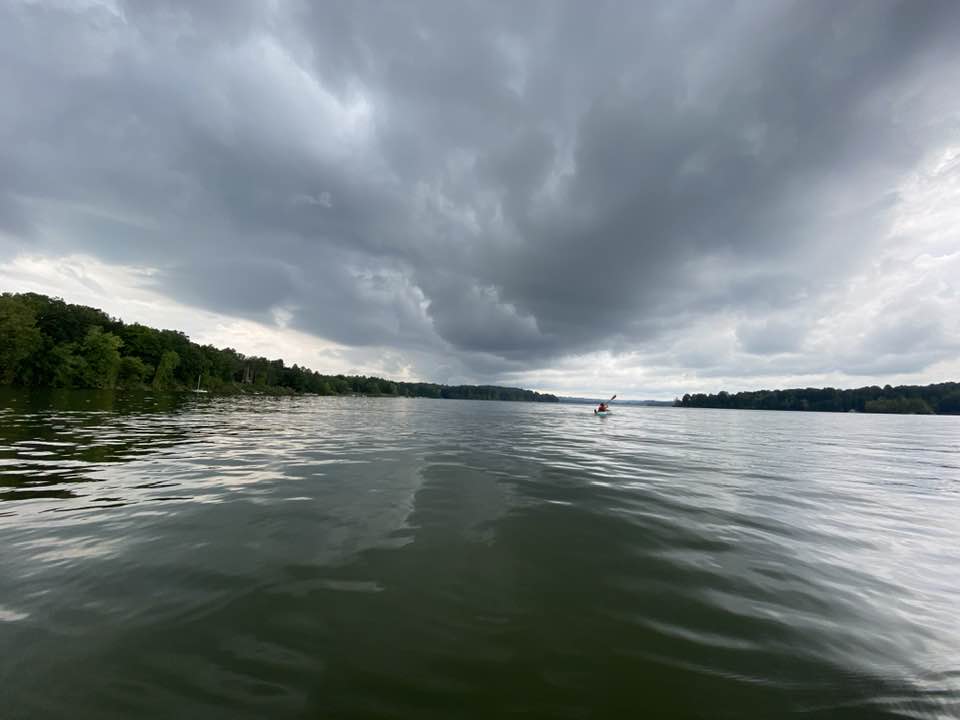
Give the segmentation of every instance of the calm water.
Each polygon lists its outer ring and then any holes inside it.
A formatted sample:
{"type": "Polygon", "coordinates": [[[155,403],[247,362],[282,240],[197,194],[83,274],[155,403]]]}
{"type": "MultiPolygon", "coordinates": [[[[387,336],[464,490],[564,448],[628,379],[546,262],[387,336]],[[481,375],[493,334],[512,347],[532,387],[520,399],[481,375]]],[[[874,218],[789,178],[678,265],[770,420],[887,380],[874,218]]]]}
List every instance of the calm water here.
{"type": "Polygon", "coordinates": [[[422,718],[523,716],[541,718],[811,718],[958,717],[960,708],[960,418],[844,415],[620,407],[611,418],[594,418],[584,406],[380,399],[113,399],[107,395],[0,395],[0,612],[0,714],[5,718],[239,718],[243,717],[422,718]]]}

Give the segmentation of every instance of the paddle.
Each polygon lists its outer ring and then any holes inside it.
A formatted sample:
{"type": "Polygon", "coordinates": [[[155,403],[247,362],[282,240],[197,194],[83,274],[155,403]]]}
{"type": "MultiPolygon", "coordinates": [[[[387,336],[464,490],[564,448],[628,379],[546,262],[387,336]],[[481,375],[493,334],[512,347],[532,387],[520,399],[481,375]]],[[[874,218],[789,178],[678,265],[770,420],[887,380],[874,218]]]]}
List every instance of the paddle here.
{"type": "MultiPolygon", "coordinates": [[[[606,403],[601,403],[601,405],[605,405],[608,404],[614,400],[617,396],[616,394],[610,398],[606,403]]],[[[597,409],[594,409],[595,414],[598,412],[597,409]]]]}

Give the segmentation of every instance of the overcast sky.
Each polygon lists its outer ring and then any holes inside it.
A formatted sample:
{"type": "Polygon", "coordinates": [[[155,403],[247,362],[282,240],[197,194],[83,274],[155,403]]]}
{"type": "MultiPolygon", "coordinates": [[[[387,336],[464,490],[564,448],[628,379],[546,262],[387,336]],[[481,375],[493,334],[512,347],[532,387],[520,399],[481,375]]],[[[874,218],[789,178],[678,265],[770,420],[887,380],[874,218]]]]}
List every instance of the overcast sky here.
{"type": "Polygon", "coordinates": [[[34,290],[101,307],[123,319],[185,330],[192,338],[331,371],[355,371],[444,382],[498,382],[569,394],[667,398],[690,391],[960,380],[960,2],[918,2],[512,2],[58,1],[0,0],[0,291],[34,290]]]}

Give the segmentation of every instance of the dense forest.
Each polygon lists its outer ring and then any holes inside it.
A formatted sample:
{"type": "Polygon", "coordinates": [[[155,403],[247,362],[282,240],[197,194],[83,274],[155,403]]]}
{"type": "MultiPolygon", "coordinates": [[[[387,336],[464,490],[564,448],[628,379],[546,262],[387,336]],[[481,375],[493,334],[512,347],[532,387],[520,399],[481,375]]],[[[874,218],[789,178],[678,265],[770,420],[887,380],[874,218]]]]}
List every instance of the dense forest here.
{"type": "Polygon", "coordinates": [[[194,388],[199,382],[202,388],[214,392],[304,392],[324,395],[353,394],[463,399],[557,402],[557,396],[520,389],[492,386],[449,386],[430,383],[395,382],[377,377],[326,375],[295,365],[287,367],[283,361],[247,356],[232,349],[195,344],[182,332],[155,329],[138,324],[127,324],[99,310],[32,293],[20,294],[0,294],[0,385],[75,388],[181,390],[194,388]]]}
{"type": "Polygon", "coordinates": [[[674,404],[684,407],[779,410],[920,414],[960,414],[960,383],[950,382],[921,386],[872,386],[853,389],[816,388],[777,390],[763,390],[747,392],[685,395],[674,404]]]}

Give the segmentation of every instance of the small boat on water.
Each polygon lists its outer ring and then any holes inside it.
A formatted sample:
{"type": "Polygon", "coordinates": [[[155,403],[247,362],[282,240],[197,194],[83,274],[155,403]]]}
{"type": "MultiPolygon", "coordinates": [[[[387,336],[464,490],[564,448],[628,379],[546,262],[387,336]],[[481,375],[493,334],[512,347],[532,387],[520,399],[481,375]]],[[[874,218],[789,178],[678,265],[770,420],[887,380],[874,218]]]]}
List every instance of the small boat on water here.
{"type": "Polygon", "coordinates": [[[605,402],[601,401],[598,407],[594,409],[594,414],[598,416],[607,416],[611,414],[611,412],[608,406],[609,403],[616,399],[617,395],[615,393],[609,400],[605,402]]]}
{"type": "Polygon", "coordinates": [[[208,392],[206,389],[201,389],[200,386],[201,380],[201,376],[198,375],[198,381],[197,386],[196,388],[191,390],[191,392],[195,393],[204,394],[208,392]]]}

